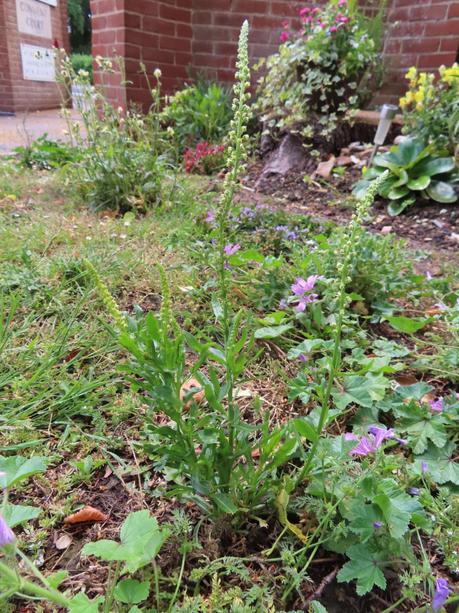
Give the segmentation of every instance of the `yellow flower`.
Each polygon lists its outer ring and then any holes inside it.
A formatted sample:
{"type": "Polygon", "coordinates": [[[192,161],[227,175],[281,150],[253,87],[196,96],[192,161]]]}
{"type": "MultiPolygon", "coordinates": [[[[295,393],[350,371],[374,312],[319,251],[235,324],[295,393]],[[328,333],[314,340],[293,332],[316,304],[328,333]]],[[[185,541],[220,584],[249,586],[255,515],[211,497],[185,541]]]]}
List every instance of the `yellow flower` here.
{"type": "Polygon", "coordinates": [[[420,73],[418,81],[419,85],[425,85],[427,81],[427,73],[423,72],[421,73],[420,73]]]}
{"type": "Polygon", "coordinates": [[[445,68],[441,74],[442,80],[448,84],[453,84],[459,85],[459,65],[456,63],[449,68],[445,68]]]}
{"type": "Polygon", "coordinates": [[[424,89],[420,88],[414,95],[414,99],[416,102],[417,103],[421,103],[424,101],[425,95],[424,89]]]}
{"type": "Polygon", "coordinates": [[[421,111],[423,109],[423,105],[422,102],[418,102],[416,105],[416,109],[417,111],[421,111]]]}
{"type": "Polygon", "coordinates": [[[407,72],[405,76],[407,80],[413,80],[415,79],[417,75],[417,71],[416,67],[412,66],[407,72]]]}
{"type": "Polygon", "coordinates": [[[415,97],[413,92],[409,91],[406,94],[406,99],[408,104],[415,101],[415,97]]]}
{"type": "Polygon", "coordinates": [[[406,98],[405,96],[399,99],[399,105],[401,109],[407,108],[406,107],[408,103],[406,98]]]}

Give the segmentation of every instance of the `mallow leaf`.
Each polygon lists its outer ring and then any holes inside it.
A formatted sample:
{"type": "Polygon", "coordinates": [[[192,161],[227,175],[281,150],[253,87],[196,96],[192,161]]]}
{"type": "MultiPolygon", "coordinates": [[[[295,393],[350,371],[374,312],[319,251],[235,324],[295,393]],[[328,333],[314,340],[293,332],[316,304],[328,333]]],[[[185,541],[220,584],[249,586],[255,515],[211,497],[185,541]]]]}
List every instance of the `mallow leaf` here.
{"type": "Polygon", "coordinates": [[[12,456],[8,457],[0,457],[0,473],[6,473],[0,476],[0,486],[2,489],[13,486],[27,479],[32,475],[46,471],[48,462],[47,458],[38,456],[34,456],[30,458],[25,458],[21,456],[12,456]]]}
{"type": "Polygon", "coordinates": [[[150,591],[150,585],[149,580],[142,582],[132,579],[124,579],[117,583],[113,593],[116,600],[124,604],[137,604],[147,599],[150,591]]]}
{"type": "Polygon", "coordinates": [[[383,590],[386,588],[386,580],[382,571],[378,564],[384,560],[384,556],[381,552],[375,551],[368,545],[362,544],[357,544],[350,547],[346,552],[350,560],[344,564],[337,576],[337,581],[341,583],[357,580],[357,585],[356,590],[358,595],[361,596],[371,591],[375,584],[383,590]]]}
{"type": "Polygon", "coordinates": [[[125,562],[123,573],[129,572],[133,573],[150,562],[156,556],[169,534],[168,530],[159,528],[156,518],[152,517],[146,509],[130,514],[123,523],[120,532],[120,543],[110,540],[102,540],[86,544],[81,552],[85,555],[94,555],[106,561],[121,561],[125,562]]]}

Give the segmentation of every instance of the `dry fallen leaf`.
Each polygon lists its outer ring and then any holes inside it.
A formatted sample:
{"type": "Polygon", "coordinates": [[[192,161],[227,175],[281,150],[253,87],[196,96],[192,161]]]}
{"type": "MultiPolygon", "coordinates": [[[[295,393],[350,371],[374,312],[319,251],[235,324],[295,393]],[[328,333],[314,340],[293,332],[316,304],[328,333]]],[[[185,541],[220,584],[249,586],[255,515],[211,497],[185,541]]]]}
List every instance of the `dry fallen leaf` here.
{"type": "Polygon", "coordinates": [[[415,376],[414,375],[406,374],[399,374],[394,377],[395,381],[401,386],[407,386],[415,384],[418,382],[415,376]]]}
{"type": "Polygon", "coordinates": [[[77,524],[87,522],[100,522],[108,520],[108,516],[99,510],[90,506],[86,506],[75,513],[70,515],[64,519],[64,524],[77,524]]]}
{"type": "Polygon", "coordinates": [[[190,379],[183,383],[180,390],[180,399],[183,401],[185,397],[193,388],[197,388],[197,391],[193,393],[192,397],[185,403],[184,408],[189,409],[194,399],[196,403],[200,404],[204,401],[205,395],[200,383],[194,378],[190,378],[190,379]]]}
{"type": "Polygon", "coordinates": [[[72,542],[72,539],[70,535],[66,534],[62,534],[59,538],[57,538],[54,542],[55,547],[59,550],[63,550],[68,548],[72,542]]]}
{"type": "Polygon", "coordinates": [[[320,176],[325,179],[329,179],[334,166],[336,162],[336,158],[333,154],[327,161],[319,163],[316,170],[314,174],[320,176]]]}

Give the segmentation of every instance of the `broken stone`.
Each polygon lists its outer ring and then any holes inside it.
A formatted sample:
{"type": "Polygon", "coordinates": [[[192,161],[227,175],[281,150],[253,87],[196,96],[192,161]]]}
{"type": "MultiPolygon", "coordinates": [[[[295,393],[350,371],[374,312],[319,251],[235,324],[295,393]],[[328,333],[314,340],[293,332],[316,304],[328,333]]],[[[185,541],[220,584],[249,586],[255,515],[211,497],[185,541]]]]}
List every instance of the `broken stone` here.
{"type": "Polygon", "coordinates": [[[432,222],[436,227],[441,229],[442,228],[445,226],[445,223],[439,220],[435,219],[432,222]]]}
{"type": "Polygon", "coordinates": [[[459,243],[459,234],[452,232],[450,236],[450,240],[456,243],[459,243]]]}
{"type": "Polygon", "coordinates": [[[282,140],[279,147],[272,153],[264,168],[260,178],[266,178],[275,175],[285,176],[292,169],[303,165],[306,157],[305,152],[300,139],[293,135],[287,134],[282,140]]]}
{"type": "Polygon", "coordinates": [[[333,154],[327,161],[319,163],[316,170],[314,174],[316,176],[320,176],[325,179],[329,179],[336,162],[336,158],[333,154]]]}
{"type": "Polygon", "coordinates": [[[381,230],[381,234],[387,235],[388,234],[392,231],[392,226],[388,225],[384,226],[383,226],[381,230]]]}
{"type": "Polygon", "coordinates": [[[336,160],[336,164],[339,166],[346,166],[352,164],[352,160],[351,157],[343,155],[340,155],[336,160]]]}

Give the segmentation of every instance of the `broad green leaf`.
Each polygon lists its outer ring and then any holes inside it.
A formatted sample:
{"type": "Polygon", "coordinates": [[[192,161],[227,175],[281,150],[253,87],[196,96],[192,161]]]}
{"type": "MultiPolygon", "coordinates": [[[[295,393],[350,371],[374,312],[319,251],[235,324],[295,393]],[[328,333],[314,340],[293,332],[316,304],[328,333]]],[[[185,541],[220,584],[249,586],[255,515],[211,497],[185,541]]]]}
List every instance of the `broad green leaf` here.
{"type": "Polygon", "coordinates": [[[134,579],[124,579],[117,583],[113,593],[116,600],[124,604],[137,604],[147,599],[150,591],[150,585],[149,581],[140,582],[134,579]]]}
{"type": "Polygon", "coordinates": [[[20,505],[15,505],[9,503],[2,509],[2,514],[6,522],[11,529],[18,525],[36,518],[40,515],[41,509],[37,507],[20,505]]]}
{"type": "Polygon", "coordinates": [[[377,521],[382,521],[383,519],[381,511],[374,504],[366,504],[359,500],[354,502],[345,513],[345,517],[349,520],[349,527],[352,532],[359,535],[362,543],[364,543],[375,535],[375,529],[373,523],[377,521]]]}
{"type": "Polygon", "coordinates": [[[232,501],[229,496],[223,493],[213,494],[212,498],[220,509],[222,512],[230,514],[234,514],[239,510],[232,501]]]}
{"type": "Polygon", "coordinates": [[[406,185],[402,185],[398,187],[394,187],[388,192],[387,197],[391,200],[397,200],[409,194],[409,189],[406,185]]]}
{"type": "Polygon", "coordinates": [[[289,350],[287,357],[290,359],[296,359],[302,354],[308,354],[313,352],[331,347],[331,343],[322,339],[306,339],[296,346],[289,350]]]}
{"type": "Polygon", "coordinates": [[[292,430],[307,440],[313,442],[317,441],[318,437],[317,430],[307,420],[307,418],[300,417],[294,419],[290,421],[289,425],[291,430],[292,430]]]}
{"type": "Polygon", "coordinates": [[[411,404],[412,405],[404,405],[398,409],[394,409],[394,414],[399,417],[398,426],[399,431],[407,436],[409,442],[413,450],[416,455],[423,453],[427,448],[429,439],[436,447],[441,448],[447,443],[446,420],[442,414],[434,413],[420,406],[411,404]]]}
{"type": "Polygon", "coordinates": [[[312,613],[327,613],[327,610],[319,601],[315,600],[309,604],[309,612],[312,613]]]}
{"type": "Polygon", "coordinates": [[[118,555],[121,545],[115,541],[106,539],[102,539],[98,541],[85,544],[82,550],[82,554],[88,556],[93,555],[103,560],[108,561],[113,561],[118,559],[118,555]]]}
{"type": "Polygon", "coordinates": [[[410,197],[399,201],[392,201],[388,203],[387,211],[390,216],[396,216],[403,212],[407,208],[415,202],[414,198],[410,197]]]}
{"type": "Polygon", "coordinates": [[[272,339],[281,336],[291,329],[294,326],[291,324],[283,324],[278,326],[273,326],[258,328],[255,332],[254,336],[258,339],[272,339]]]}
{"type": "Polygon", "coordinates": [[[336,405],[338,409],[343,410],[351,403],[367,407],[371,407],[374,402],[384,399],[386,389],[390,386],[390,382],[382,375],[376,375],[369,373],[364,376],[353,375],[345,377],[344,382],[344,391],[334,388],[332,393],[336,405]]]}
{"type": "Polygon", "coordinates": [[[166,529],[160,529],[156,519],[146,510],[130,513],[122,525],[120,533],[120,543],[110,540],[101,540],[93,543],[89,543],[84,546],[82,551],[84,555],[94,555],[108,561],[125,561],[123,573],[128,572],[133,573],[148,563],[156,556],[169,533],[166,529]]]}
{"type": "Polygon", "coordinates": [[[412,169],[412,171],[416,176],[425,175],[432,176],[449,172],[454,169],[455,165],[455,160],[451,157],[444,157],[442,158],[428,158],[423,160],[412,169]]]}
{"type": "Polygon", "coordinates": [[[77,595],[71,599],[68,610],[68,613],[99,613],[99,607],[105,599],[101,595],[94,600],[90,600],[85,593],[82,592],[77,595]]]}
{"type": "Polygon", "coordinates": [[[357,580],[357,594],[361,596],[369,592],[375,584],[383,590],[386,588],[386,580],[382,571],[378,563],[384,560],[383,554],[379,552],[373,552],[367,545],[361,544],[350,546],[346,553],[350,559],[341,569],[337,576],[337,581],[341,583],[357,580]]]}
{"type": "Polygon", "coordinates": [[[375,496],[373,500],[375,504],[381,509],[391,535],[396,539],[400,539],[407,531],[411,518],[413,512],[423,510],[417,499],[404,493],[400,493],[396,495],[392,494],[379,494],[375,496]]]}
{"type": "Polygon", "coordinates": [[[444,203],[452,203],[457,201],[457,196],[454,189],[452,185],[443,181],[432,181],[426,190],[427,195],[433,200],[437,202],[444,203]]]}
{"type": "Polygon", "coordinates": [[[51,588],[56,589],[58,589],[61,583],[69,576],[69,572],[65,570],[59,570],[47,576],[46,579],[51,588]]]}
{"type": "Polygon", "coordinates": [[[390,324],[393,328],[400,332],[405,333],[412,334],[420,330],[426,326],[430,322],[430,318],[424,319],[416,318],[410,318],[403,316],[386,316],[385,318],[390,324]]]}
{"type": "Polygon", "coordinates": [[[420,191],[426,189],[429,185],[431,181],[431,180],[430,176],[424,175],[421,176],[414,179],[412,179],[407,183],[407,187],[411,190],[420,191]]]}
{"type": "Polygon", "coordinates": [[[416,457],[415,464],[415,470],[420,476],[423,462],[427,465],[427,474],[433,481],[439,484],[443,484],[451,482],[459,486],[459,462],[454,461],[452,456],[455,451],[455,446],[453,441],[449,441],[445,446],[440,449],[431,445],[428,448],[422,455],[416,457]]]}
{"type": "Polygon", "coordinates": [[[46,471],[48,462],[47,458],[38,456],[34,456],[28,459],[20,456],[0,457],[0,473],[4,473],[6,474],[0,477],[0,487],[5,488],[13,486],[27,479],[32,475],[46,471]]]}
{"type": "Polygon", "coordinates": [[[352,191],[352,194],[358,199],[360,199],[364,197],[371,183],[369,180],[367,180],[363,179],[363,180],[358,181],[355,185],[352,191]]]}

